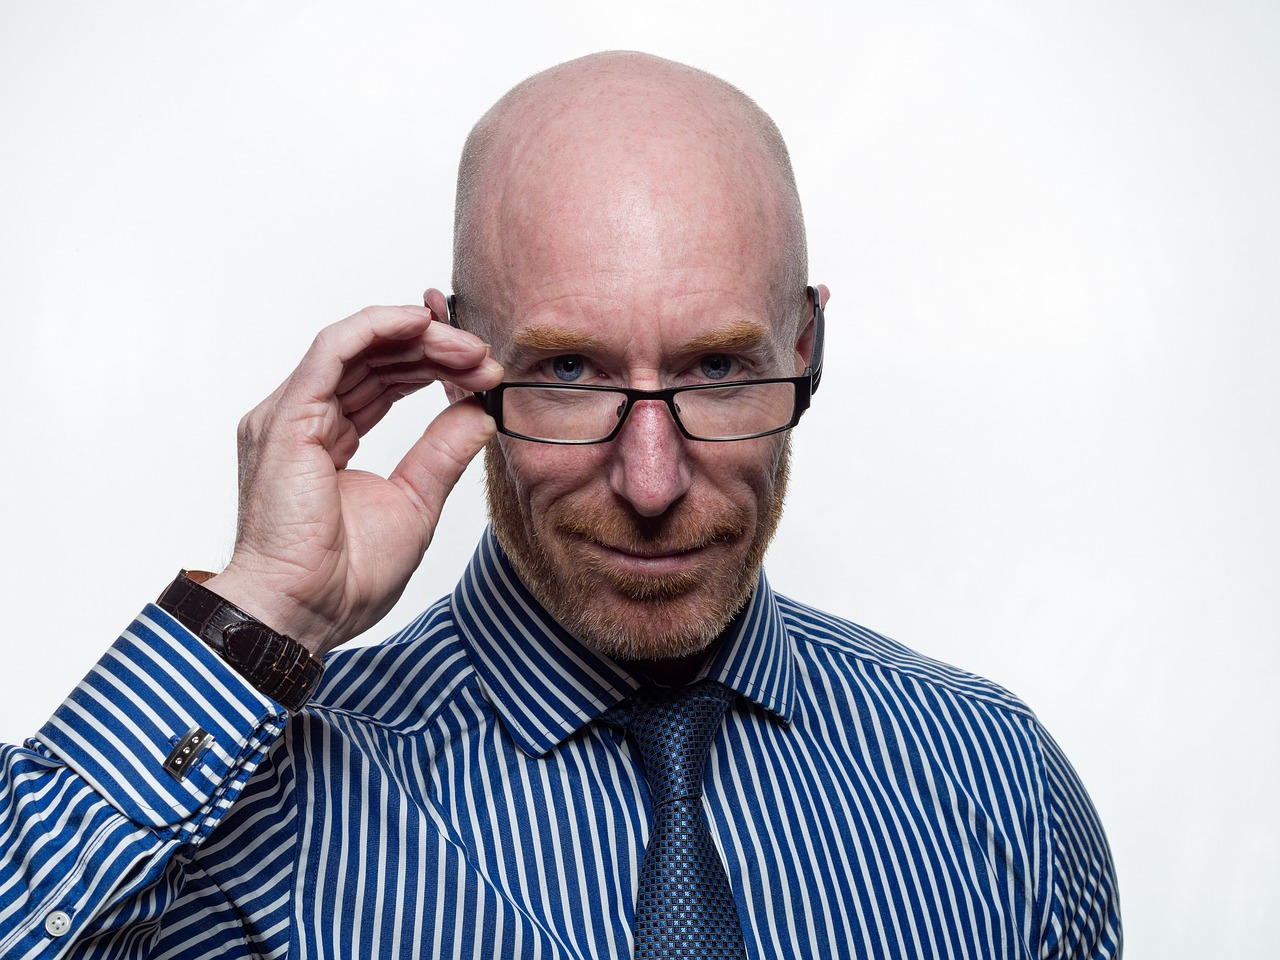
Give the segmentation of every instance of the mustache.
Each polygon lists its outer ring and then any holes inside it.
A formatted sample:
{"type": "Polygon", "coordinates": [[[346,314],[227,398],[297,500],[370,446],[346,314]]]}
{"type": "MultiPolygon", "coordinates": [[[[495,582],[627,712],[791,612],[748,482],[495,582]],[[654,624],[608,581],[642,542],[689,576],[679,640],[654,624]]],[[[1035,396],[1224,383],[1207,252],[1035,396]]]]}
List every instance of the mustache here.
{"type": "Polygon", "coordinates": [[[747,533],[747,525],[740,515],[713,514],[697,510],[670,510],[656,517],[645,517],[628,508],[621,510],[615,506],[610,509],[580,510],[557,519],[555,526],[557,532],[611,548],[638,554],[663,554],[684,552],[722,542],[736,541],[747,533]]]}

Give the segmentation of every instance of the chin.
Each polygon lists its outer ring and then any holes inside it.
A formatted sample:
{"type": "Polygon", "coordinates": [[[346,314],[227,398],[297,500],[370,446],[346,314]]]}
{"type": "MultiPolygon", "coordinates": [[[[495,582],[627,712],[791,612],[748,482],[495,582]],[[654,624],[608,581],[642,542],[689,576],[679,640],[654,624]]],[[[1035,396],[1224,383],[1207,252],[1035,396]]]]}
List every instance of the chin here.
{"type": "Polygon", "coordinates": [[[643,518],[617,499],[604,503],[570,497],[561,498],[536,517],[521,492],[496,438],[486,449],[486,485],[489,515],[496,536],[523,583],[545,609],[578,639],[599,652],[619,660],[665,660],[704,652],[717,640],[751,596],[782,511],[789,468],[789,441],[782,445],[765,491],[752,506],[736,507],[726,500],[702,507],[681,500],[659,518],[643,518]],[[639,552],[691,551],[697,557],[682,569],[653,571],[625,569],[610,561],[608,546],[639,552]]]}
{"type": "Polygon", "coordinates": [[[563,625],[595,650],[619,660],[661,660],[688,656],[706,651],[721,634],[749,598],[757,580],[754,573],[746,581],[709,587],[704,581],[685,589],[670,583],[643,585],[641,591],[633,589],[620,590],[614,585],[587,577],[572,577],[553,602],[560,609],[547,608],[563,625]]]}

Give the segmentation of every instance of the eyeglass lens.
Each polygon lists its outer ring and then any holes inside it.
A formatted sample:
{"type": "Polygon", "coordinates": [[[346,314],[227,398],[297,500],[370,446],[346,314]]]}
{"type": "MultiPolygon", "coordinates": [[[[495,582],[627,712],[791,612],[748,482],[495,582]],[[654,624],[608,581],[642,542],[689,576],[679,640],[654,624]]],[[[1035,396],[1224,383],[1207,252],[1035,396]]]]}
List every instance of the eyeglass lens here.
{"type": "MultiPolygon", "coordinates": [[[[580,442],[601,440],[613,432],[628,403],[623,392],[567,389],[554,387],[509,385],[503,391],[502,412],[504,430],[535,439],[580,442]]],[[[791,382],[768,383],[743,382],[679,391],[673,398],[677,418],[689,435],[702,439],[719,440],[746,438],[775,431],[789,425],[795,412],[795,385],[791,382]]]]}

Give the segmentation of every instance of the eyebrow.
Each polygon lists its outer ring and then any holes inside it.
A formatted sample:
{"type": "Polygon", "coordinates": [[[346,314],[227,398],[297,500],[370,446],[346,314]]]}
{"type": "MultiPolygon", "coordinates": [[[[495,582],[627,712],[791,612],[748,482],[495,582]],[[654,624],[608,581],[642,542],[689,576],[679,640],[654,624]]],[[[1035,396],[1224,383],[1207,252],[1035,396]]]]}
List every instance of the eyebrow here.
{"type": "Polygon", "coordinates": [[[732,350],[755,349],[770,340],[769,331],[762,325],[747,321],[734,321],[722,327],[685,341],[681,346],[681,353],[691,353],[732,350]]]}
{"type": "MultiPolygon", "coordinates": [[[[758,348],[770,339],[769,331],[760,324],[747,321],[735,321],[717,329],[701,334],[680,344],[679,353],[691,353],[758,348]]],[[[568,331],[552,326],[540,325],[526,328],[516,333],[513,338],[513,346],[529,350],[569,352],[571,353],[597,351],[605,347],[605,341],[594,334],[568,331]]]]}
{"type": "Polygon", "coordinates": [[[513,336],[513,344],[517,347],[530,350],[557,351],[572,353],[589,352],[600,349],[604,342],[599,338],[590,334],[571,332],[551,326],[533,326],[521,330],[513,336]]]}

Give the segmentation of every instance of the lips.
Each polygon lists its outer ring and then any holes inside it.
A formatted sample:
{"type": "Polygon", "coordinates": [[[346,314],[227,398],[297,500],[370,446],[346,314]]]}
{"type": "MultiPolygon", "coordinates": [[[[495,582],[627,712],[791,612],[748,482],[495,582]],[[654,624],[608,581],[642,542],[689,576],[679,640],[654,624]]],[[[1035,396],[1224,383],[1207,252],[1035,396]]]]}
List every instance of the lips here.
{"type": "Polygon", "coordinates": [[[607,552],[643,561],[674,559],[694,554],[716,545],[737,541],[743,534],[743,524],[735,518],[723,517],[710,518],[687,510],[670,513],[657,518],[630,516],[620,511],[581,513],[559,518],[555,526],[557,533],[566,539],[578,541],[607,552]]]}
{"type": "Polygon", "coordinates": [[[705,548],[700,546],[673,550],[638,550],[585,541],[590,552],[595,555],[587,562],[592,566],[610,565],[636,575],[667,576],[683,573],[700,560],[705,548]]]}
{"type": "Polygon", "coordinates": [[[656,560],[683,556],[703,549],[710,544],[704,543],[699,543],[686,546],[653,548],[637,548],[631,545],[612,544],[598,540],[588,539],[590,543],[605,550],[642,560],[656,560]]]}

